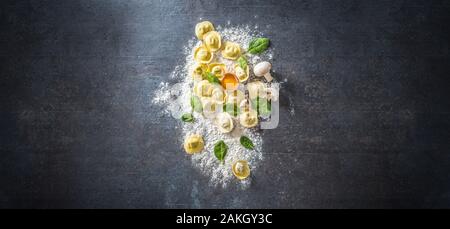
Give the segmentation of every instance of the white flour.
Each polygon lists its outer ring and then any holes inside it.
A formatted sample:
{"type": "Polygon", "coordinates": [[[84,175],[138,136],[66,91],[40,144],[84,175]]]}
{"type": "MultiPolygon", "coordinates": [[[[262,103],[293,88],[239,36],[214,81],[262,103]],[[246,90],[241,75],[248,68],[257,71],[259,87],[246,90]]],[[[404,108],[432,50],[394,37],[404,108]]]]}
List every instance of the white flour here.
{"type": "MultiPolygon", "coordinates": [[[[163,112],[171,115],[180,121],[183,135],[179,137],[183,140],[191,134],[200,134],[203,138],[205,145],[204,150],[200,153],[191,156],[193,166],[197,168],[204,174],[210,178],[211,185],[225,187],[231,183],[241,184],[243,188],[248,187],[251,181],[251,177],[241,181],[234,177],[231,168],[232,164],[238,160],[247,160],[252,173],[257,170],[259,162],[263,160],[262,139],[260,132],[256,128],[250,129],[242,128],[235,119],[235,128],[231,133],[225,134],[221,133],[213,123],[199,114],[194,112],[195,123],[185,123],[180,120],[182,114],[191,112],[190,99],[193,83],[189,74],[189,69],[194,63],[192,52],[195,46],[202,44],[196,38],[192,38],[184,48],[185,61],[182,65],[176,66],[170,76],[179,82],[172,85],[166,82],[162,82],[154,95],[153,103],[163,107],[163,112]],[[223,164],[218,161],[213,152],[214,144],[222,139],[228,146],[228,151],[225,157],[225,163],[223,164]],[[239,140],[242,135],[249,137],[253,142],[255,146],[255,150],[250,150],[246,149],[240,144],[239,140]]],[[[248,26],[232,26],[228,25],[225,27],[217,26],[216,29],[222,36],[223,41],[227,40],[240,44],[245,51],[253,38],[262,36],[248,26]]],[[[272,61],[272,51],[270,47],[269,50],[258,56],[255,55],[247,56],[251,68],[256,62],[263,61],[272,61]]],[[[233,64],[228,60],[218,57],[219,61],[225,63],[227,66],[233,64]]],[[[184,152],[180,146],[180,154],[184,152]]]]}

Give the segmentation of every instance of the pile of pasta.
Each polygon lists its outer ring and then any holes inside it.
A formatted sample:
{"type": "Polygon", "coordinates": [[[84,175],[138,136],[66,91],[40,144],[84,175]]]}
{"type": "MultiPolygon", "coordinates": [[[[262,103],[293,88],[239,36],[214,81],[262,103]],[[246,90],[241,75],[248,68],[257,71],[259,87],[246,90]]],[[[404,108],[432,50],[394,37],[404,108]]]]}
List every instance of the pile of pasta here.
{"type": "MultiPolygon", "coordinates": [[[[189,76],[192,77],[193,83],[191,102],[192,111],[199,113],[205,118],[210,119],[221,133],[230,133],[239,125],[245,128],[253,128],[257,126],[262,118],[267,118],[271,111],[270,101],[276,101],[278,97],[278,90],[268,86],[273,79],[270,73],[271,64],[265,60],[253,66],[252,76],[250,72],[250,65],[245,57],[249,54],[259,54],[268,48],[269,42],[268,38],[254,38],[249,44],[248,51],[242,49],[240,44],[230,41],[224,41],[211,22],[204,21],[197,24],[195,28],[195,35],[201,42],[193,51],[194,65],[189,67],[189,76]]],[[[187,154],[199,153],[203,151],[205,144],[201,135],[193,134],[186,137],[184,143],[184,148],[187,154]]],[[[238,160],[233,162],[232,167],[233,174],[240,180],[245,179],[250,175],[250,168],[247,160],[238,160]]],[[[223,162],[228,146],[221,140],[214,145],[214,154],[218,160],[223,162]]],[[[254,145],[248,137],[241,135],[240,144],[247,149],[253,149],[254,145]]],[[[194,117],[191,113],[183,115],[182,120],[188,122],[194,122],[194,117]]]]}
{"type": "Polygon", "coordinates": [[[195,28],[195,34],[198,39],[202,41],[200,45],[194,48],[193,53],[195,64],[190,69],[190,75],[194,81],[193,94],[196,100],[200,101],[202,107],[201,111],[204,117],[212,119],[221,133],[230,133],[235,127],[233,120],[236,119],[239,124],[246,128],[251,128],[257,126],[259,122],[259,114],[249,102],[259,97],[270,98],[271,94],[267,84],[257,77],[250,75],[250,67],[246,60],[244,51],[239,44],[229,41],[223,41],[221,36],[215,29],[212,23],[208,21],[204,21],[197,24],[195,28]],[[243,57],[245,61],[245,65],[239,64],[238,58],[240,62],[243,57]]]}

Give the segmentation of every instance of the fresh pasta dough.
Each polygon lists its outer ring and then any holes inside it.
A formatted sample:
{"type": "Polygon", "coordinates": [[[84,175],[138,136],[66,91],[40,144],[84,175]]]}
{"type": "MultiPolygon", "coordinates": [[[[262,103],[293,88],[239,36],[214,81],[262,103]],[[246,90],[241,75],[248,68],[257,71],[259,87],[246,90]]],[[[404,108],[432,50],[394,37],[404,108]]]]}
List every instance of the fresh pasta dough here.
{"type": "Polygon", "coordinates": [[[253,110],[249,110],[249,111],[244,112],[239,116],[239,120],[241,125],[247,128],[250,128],[256,126],[258,123],[258,119],[257,112],[253,110]]]}
{"type": "Polygon", "coordinates": [[[191,135],[187,137],[184,142],[184,148],[186,152],[186,153],[191,154],[198,153],[202,151],[204,147],[204,143],[203,138],[199,135],[191,135]]]}
{"type": "Polygon", "coordinates": [[[239,44],[227,41],[224,45],[224,48],[221,53],[222,53],[222,56],[227,59],[236,60],[241,54],[241,50],[239,44]]]}
{"type": "Polygon", "coordinates": [[[195,28],[195,33],[198,39],[203,40],[204,35],[209,32],[214,30],[214,27],[212,23],[208,21],[205,21],[198,23],[195,28]]]}
{"type": "Polygon", "coordinates": [[[234,127],[233,121],[230,115],[230,114],[223,112],[224,113],[219,113],[216,118],[216,125],[217,125],[220,132],[224,133],[228,133],[232,131],[234,127]]]}
{"type": "Polygon", "coordinates": [[[198,47],[194,50],[194,59],[199,63],[207,64],[207,63],[211,62],[214,56],[213,53],[204,46],[203,45],[198,47]]]}
{"type": "Polygon", "coordinates": [[[211,31],[204,34],[203,39],[203,41],[205,45],[210,51],[214,52],[220,49],[221,47],[221,37],[219,33],[215,31],[211,31]]]}

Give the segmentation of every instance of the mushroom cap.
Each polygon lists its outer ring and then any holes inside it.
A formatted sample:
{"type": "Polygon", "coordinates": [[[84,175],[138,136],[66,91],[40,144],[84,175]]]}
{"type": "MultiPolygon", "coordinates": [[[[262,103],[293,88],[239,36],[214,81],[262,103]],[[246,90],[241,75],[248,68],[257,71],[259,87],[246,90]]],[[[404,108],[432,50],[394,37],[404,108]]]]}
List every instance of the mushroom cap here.
{"type": "Polygon", "coordinates": [[[255,75],[258,76],[262,76],[269,72],[271,68],[271,64],[269,62],[265,61],[263,61],[254,66],[254,70],[253,70],[255,75]]]}

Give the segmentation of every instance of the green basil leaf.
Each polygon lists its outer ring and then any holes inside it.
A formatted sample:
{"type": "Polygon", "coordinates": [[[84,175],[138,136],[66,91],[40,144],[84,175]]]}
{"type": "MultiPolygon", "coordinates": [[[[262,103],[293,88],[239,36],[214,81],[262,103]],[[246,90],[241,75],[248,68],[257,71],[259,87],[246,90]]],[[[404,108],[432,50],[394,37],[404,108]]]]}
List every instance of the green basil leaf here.
{"type": "Polygon", "coordinates": [[[252,40],[249,45],[248,52],[252,54],[258,54],[264,52],[269,46],[270,40],[267,38],[256,38],[252,40]]]}
{"type": "Polygon", "coordinates": [[[238,62],[240,67],[245,71],[248,65],[247,59],[243,56],[242,56],[238,58],[237,61],[238,62]]]}
{"type": "Polygon", "coordinates": [[[202,104],[200,100],[197,96],[192,96],[190,101],[192,109],[196,112],[201,113],[203,110],[202,104]]]}
{"type": "Polygon", "coordinates": [[[246,136],[242,136],[241,135],[240,140],[241,145],[248,149],[254,150],[252,149],[254,149],[254,145],[252,141],[247,137],[246,136]]]}
{"type": "Polygon", "coordinates": [[[235,117],[239,115],[240,114],[240,110],[239,106],[235,103],[228,103],[223,105],[223,110],[231,115],[235,117]]]}
{"type": "Polygon", "coordinates": [[[214,147],[214,153],[217,159],[223,163],[224,163],[224,159],[227,153],[228,147],[223,140],[221,140],[217,142],[214,147]]]}
{"type": "Polygon", "coordinates": [[[220,80],[212,73],[208,72],[205,73],[205,78],[211,83],[215,83],[220,84],[220,80]]]}
{"type": "Polygon", "coordinates": [[[193,115],[189,113],[186,113],[182,115],[181,120],[185,122],[193,122],[194,120],[194,119],[193,115]]]}

